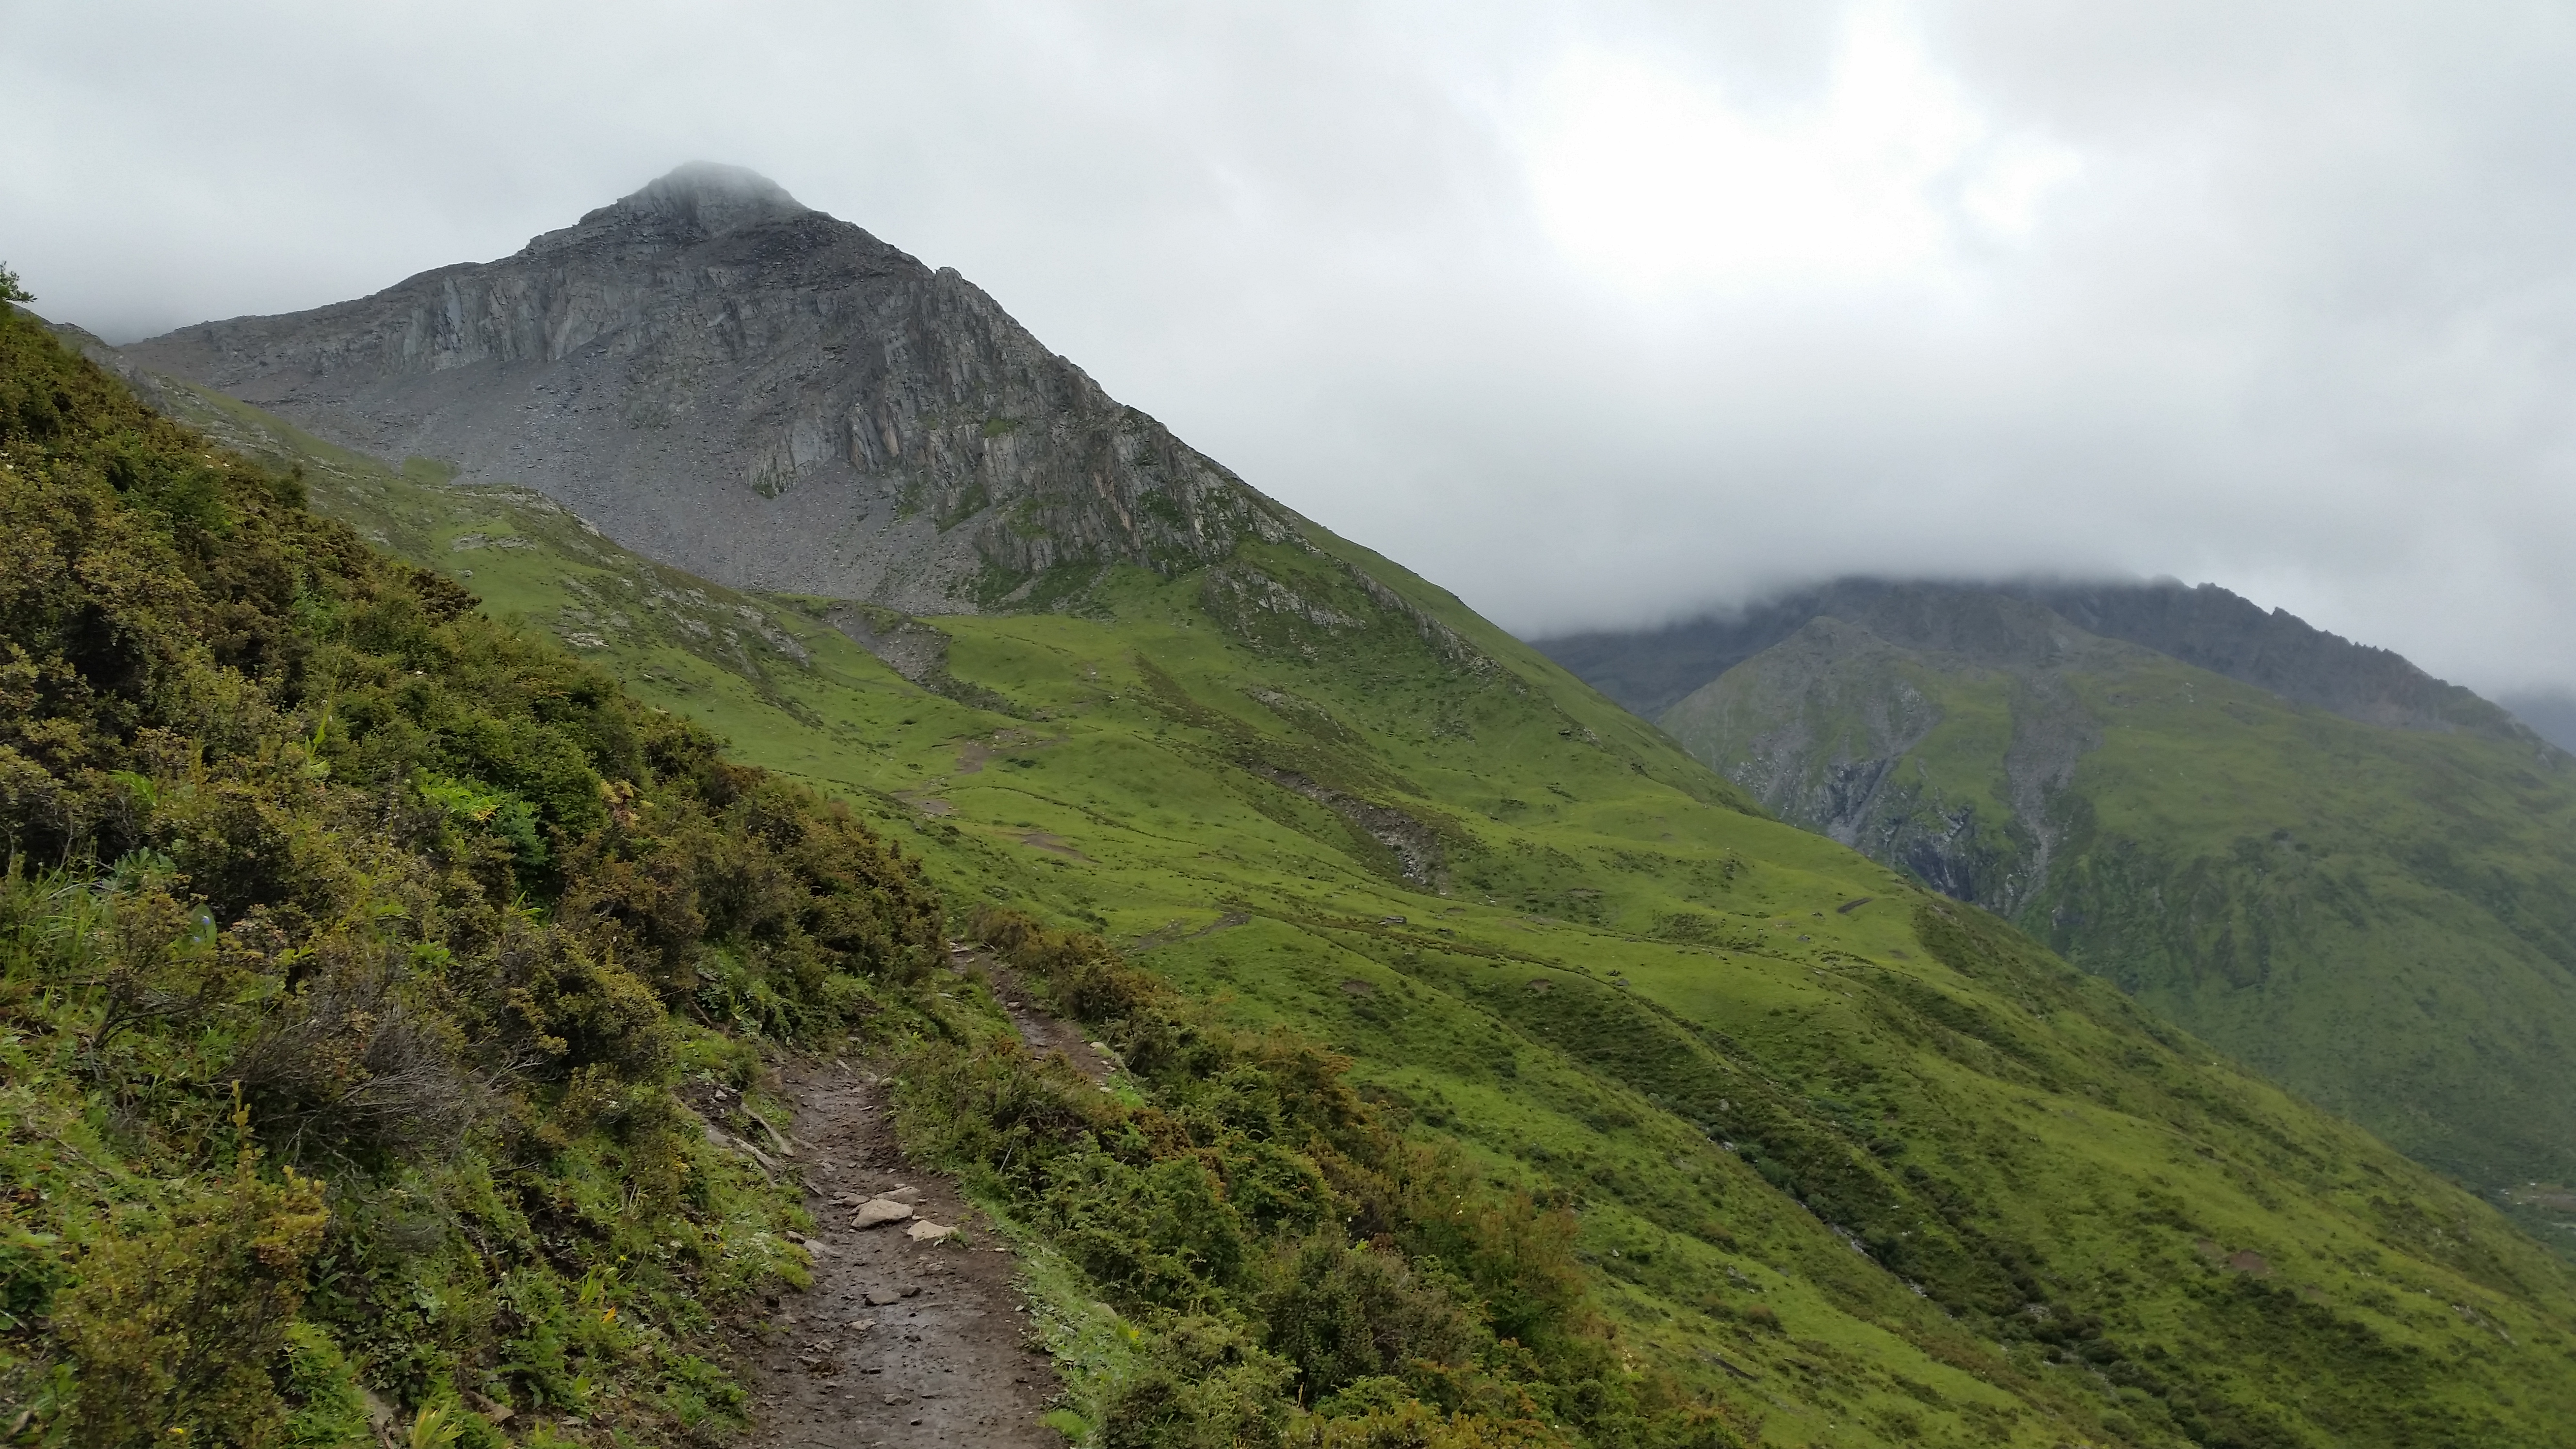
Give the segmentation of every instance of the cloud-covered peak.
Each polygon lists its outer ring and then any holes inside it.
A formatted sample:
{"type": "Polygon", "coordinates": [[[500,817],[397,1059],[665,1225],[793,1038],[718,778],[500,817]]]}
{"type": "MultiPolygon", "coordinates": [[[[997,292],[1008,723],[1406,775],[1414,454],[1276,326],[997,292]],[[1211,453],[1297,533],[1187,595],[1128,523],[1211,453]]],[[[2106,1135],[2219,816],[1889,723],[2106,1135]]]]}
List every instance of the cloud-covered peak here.
{"type": "Polygon", "coordinates": [[[676,168],[619,201],[583,216],[582,228],[633,221],[703,237],[715,236],[753,225],[805,215],[811,211],[777,183],[745,167],[694,160],[676,168]]]}

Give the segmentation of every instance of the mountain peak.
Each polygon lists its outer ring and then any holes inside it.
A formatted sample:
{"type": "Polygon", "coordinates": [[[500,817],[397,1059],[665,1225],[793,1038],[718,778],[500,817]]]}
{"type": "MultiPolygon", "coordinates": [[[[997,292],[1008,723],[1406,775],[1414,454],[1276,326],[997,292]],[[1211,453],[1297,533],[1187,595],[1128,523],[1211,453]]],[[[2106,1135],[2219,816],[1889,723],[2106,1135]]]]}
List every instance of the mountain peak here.
{"type": "Polygon", "coordinates": [[[461,481],[524,484],[569,506],[620,542],[726,585],[859,600],[921,614],[1060,606],[1113,563],[1172,573],[1225,558],[1244,535],[1282,541],[1294,530],[1285,514],[1144,414],[1123,406],[954,272],[935,270],[745,168],[689,163],[503,259],[428,271],[367,298],[305,313],[203,324],[134,347],[138,361],[278,410],[360,452],[445,459],[461,481]]]}
{"type": "Polygon", "coordinates": [[[687,162],[616,202],[588,213],[581,220],[580,229],[629,222],[688,234],[694,239],[712,237],[762,223],[812,214],[780,185],[748,168],[706,161],[687,162]]]}

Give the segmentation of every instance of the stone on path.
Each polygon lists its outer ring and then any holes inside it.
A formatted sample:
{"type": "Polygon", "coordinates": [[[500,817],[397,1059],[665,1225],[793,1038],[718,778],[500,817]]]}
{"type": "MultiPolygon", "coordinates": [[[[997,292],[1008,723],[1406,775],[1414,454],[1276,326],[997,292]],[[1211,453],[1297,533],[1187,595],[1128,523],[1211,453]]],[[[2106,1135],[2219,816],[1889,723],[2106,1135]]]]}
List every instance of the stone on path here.
{"type": "Polygon", "coordinates": [[[878,1197],[861,1204],[852,1218],[851,1227],[859,1229],[873,1228],[882,1224],[902,1221],[912,1217],[914,1210],[911,1205],[885,1197],[878,1197]]]}

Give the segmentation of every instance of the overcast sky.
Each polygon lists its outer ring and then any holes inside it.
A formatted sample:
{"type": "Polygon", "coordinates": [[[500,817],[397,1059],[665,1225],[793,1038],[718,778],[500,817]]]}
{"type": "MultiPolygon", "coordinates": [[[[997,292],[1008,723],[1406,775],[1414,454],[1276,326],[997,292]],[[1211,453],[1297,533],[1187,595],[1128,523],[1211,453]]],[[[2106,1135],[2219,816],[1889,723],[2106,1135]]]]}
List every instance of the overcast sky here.
{"type": "Polygon", "coordinates": [[[1414,567],[1519,632],[1660,620],[1831,573],[2124,572],[2216,581],[2494,692],[2576,675],[2576,5],[2532,3],[1693,3],[854,3],[844,0],[627,0],[611,3],[0,0],[0,247],[50,314],[123,341],[207,317],[299,309],[372,291],[433,265],[498,257],[690,158],[744,163],[935,265],[954,265],[1107,386],[1295,508],[1414,567]]]}

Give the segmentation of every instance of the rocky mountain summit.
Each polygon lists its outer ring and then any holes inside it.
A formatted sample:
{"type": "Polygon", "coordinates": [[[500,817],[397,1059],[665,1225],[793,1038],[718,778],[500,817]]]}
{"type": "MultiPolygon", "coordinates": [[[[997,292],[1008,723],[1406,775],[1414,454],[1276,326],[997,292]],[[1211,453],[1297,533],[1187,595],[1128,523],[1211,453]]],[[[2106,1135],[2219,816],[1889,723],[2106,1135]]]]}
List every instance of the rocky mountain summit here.
{"type": "Polygon", "coordinates": [[[282,414],[327,439],[394,461],[418,457],[466,482],[519,483],[550,496],[636,549],[732,586],[865,600],[921,614],[1047,605],[1115,562],[1171,573],[1226,556],[1243,537],[1286,538],[1294,519],[1046,347],[954,269],[933,269],[854,225],[805,207],[773,182],[739,168],[693,163],[494,262],[439,267],[365,298],[293,314],[197,324],[125,349],[142,368],[175,374],[282,414]]]}

